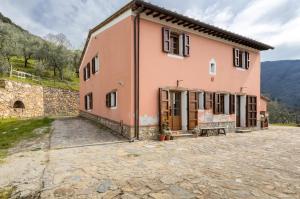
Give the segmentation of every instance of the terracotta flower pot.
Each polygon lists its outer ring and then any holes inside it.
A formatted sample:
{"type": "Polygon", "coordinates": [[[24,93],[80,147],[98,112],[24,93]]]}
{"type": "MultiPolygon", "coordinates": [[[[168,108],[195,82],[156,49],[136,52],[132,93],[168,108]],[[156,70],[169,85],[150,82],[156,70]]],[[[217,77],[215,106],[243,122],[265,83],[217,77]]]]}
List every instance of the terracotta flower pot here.
{"type": "Polygon", "coordinates": [[[166,136],[164,135],[159,135],[159,139],[160,141],[164,141],[166,136]]]}
{"type": "Polygon", "coordinates": [[[170,140],[171,136],[170,135],[166,135],[165,138],[166,141],[170,140]]]}

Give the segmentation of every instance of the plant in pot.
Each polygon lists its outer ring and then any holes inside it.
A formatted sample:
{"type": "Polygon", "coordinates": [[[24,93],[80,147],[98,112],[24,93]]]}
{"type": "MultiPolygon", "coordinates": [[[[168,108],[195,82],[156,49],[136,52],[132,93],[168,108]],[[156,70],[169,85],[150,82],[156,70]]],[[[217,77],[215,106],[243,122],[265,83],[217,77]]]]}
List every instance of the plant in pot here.
{"type": "Polygon", "coordinates": [[[165,140],[170,140],[171,138],[171,131],[169,127],[167,126],[165,130],[165,133],[166,137],[165,135],[165,140]]]}
{"type": "Polygon", "coordinates": [[[168,127],[168,124],[167,123],[163,123],[162,126],[161,132],[159,136],[159,140],[162,141],[164,141],[166,137],[168,130],[167,131],[168,127]]]}

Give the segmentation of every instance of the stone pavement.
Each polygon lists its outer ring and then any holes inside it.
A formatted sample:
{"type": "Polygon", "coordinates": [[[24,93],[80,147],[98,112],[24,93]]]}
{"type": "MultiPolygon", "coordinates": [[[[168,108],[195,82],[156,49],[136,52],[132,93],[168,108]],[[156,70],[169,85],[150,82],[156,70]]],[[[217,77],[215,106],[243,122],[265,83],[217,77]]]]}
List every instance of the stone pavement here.
{"type": "MultiPolygon", "coordinates": [[[[154,142],[148,141],[72,148],[49,151],[49,160],[42,177],[43,186],[40,197],[45,198],[161,198],[243,198],[300,198],[300,128],[278,127],[271,127],[270,130],[261,131],[244,134],[228,134],[228,136],[205,137],[184,139],[166,142],[154,142]]],[[[71,125],[61,128],[67,131],[71,125]]],[[[81,128],[79,124],[76,128],[81,128]]],[[[87,131],[77,133],[87,133],[87,131]]]]}
{"type": "Polygon", "coordinates": [[[53,132],[51,136],[51,149],[58,148],[69,147],[81,145],[86,145],[90,144],[110,142],[123,141],[127,141],[127,140],[117,135],[113,135],[111,130],[100,125],[98,125],[86,119],[79,117],[75,118],[68,118],[56,120],[53,123],[53,132]]]}

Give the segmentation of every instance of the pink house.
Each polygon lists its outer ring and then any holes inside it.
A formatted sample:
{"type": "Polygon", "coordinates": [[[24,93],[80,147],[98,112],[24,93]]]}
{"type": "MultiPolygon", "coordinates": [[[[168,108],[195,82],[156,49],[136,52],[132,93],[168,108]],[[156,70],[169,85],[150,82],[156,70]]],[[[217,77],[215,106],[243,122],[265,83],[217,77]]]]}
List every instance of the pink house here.
{"type": "Polygon", "coordinates": [[[263,106],[260,99],[260,51],[264,50],[273,49],[273,47],[219,28],[204,23],[140,0],[134,0],[122,8],[110,17],[90,31],[86,43],[81,59],[80,70],[80,111],[82,116],[93,119],[131,139],[147,139],[156,138],[163,123],[167,125],[174,131],[185,132],[198,128],[212,126],[221,126],[233,132],[236,128],[247,128],[256,129],[260,127],[260,112],[263,106]]]}

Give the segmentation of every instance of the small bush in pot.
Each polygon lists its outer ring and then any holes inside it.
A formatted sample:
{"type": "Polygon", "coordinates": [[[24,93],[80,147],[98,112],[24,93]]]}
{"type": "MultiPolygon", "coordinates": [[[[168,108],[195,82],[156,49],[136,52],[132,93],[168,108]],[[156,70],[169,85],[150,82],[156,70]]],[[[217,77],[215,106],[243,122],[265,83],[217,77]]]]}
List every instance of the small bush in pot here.
{"type": "Polygon", "coordinates": [[[170,140],[170,130],[167,123],[163,123],[162,126],[161,132],[159,136],[159,140],[162,141],[166,140],[170,140]]]}

